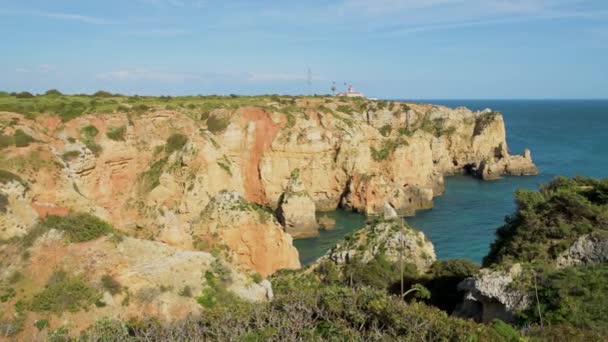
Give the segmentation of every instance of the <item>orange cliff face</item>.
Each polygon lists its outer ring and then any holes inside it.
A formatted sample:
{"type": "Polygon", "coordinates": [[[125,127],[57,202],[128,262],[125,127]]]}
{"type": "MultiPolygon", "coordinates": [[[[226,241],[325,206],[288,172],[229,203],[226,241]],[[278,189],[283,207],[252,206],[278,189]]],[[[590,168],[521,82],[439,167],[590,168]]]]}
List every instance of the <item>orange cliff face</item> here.
{"type": "MultiPolygon", "coordinates": [[[[530,158],[508,155],[502,115],[491,112],[472,112],[464,108],[452,109],[439,106],[385,102],[340,98],[267,98],[257,100],[229,99],[211,109],[204,98],[191,106],[152,105],[141,111],[122,110],[84,115],[64,122],[49,114],[40,114],[33,120],[16,113],[0,113],[0,133],[11,137],[19,128],[34,139],[25,148],[9,145],[0,150],[1,169],[19,176],[22,181],[0,180],[0,199],[6,198],[6,210],[0,210],[0,239],[23,235],[42,217],[51,214],[65,215],[68,211],[94,213],[130,236],[160,241],[183,250],[200,249],[200,240],[223,246],[235,255],[239,265],[265,276],[279,269],[299,267],[299,260],[289,235],[275,220],[261,220],[251,213],[240,213],[231,219],[218,215],[201,218],[214,197],[224,190],[238,193],[248,202],[275,209],[287,188],[292,172],[297,169],[310,208],[330,210],[341,206],[369,214],[379,214],[388,204],[401,214],[413,214],[415,210],[432,206],[432,198],[443,191],[443,176],[474,166],[494,178],[504,174],[528,174],[537,171],[530,158]]],[[[308,217],[311,213],[295,213],[292,222],[303,221],[296,216],[308,217]]]]}

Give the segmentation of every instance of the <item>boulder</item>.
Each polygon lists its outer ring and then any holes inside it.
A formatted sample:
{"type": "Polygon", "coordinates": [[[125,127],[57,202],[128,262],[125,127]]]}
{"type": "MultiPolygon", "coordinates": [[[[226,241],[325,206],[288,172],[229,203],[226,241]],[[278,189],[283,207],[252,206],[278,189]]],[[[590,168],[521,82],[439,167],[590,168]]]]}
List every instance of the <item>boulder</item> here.
{"type": "Polygon", "coordinates": [[[336,225],[336,220],[326,215],[322,215],[318,220],[319,225],[321,229],[328,230],[330,230],[335,229],[336,225]]]}

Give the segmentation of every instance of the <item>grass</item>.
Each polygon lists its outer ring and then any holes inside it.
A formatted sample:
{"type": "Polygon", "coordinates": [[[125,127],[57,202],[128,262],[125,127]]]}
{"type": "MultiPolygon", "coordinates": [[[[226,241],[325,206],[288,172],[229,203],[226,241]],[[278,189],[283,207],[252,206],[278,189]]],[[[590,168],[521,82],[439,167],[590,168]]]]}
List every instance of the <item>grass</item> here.
{"type": "Polygon", "coordinates": [[[86,309],[100,299],[100,294],[86,283],[83,278],[72,276],[63,271],[55,271],[50,277],[46,286],[42,291],[34,295],[28,305],[29,309],[36,312],[48,312],[61,313],[66,311],[75,312],[86,309]]]}

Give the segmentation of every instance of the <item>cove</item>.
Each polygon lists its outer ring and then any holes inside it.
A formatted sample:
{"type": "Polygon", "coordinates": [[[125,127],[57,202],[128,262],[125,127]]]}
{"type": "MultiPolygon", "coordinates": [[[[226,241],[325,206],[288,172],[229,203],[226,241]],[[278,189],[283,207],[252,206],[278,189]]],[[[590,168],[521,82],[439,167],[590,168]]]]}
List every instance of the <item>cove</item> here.
{"type": "MultiPolygon", "coordinates": [[[[417,100],[416,102],[434,103],[453,107],[464,106],[474,110],[489,108],[502,112],[505,122],[509,147],[513,152],[522,153],[524,148],[531,148],[533,158],[541,173],[537,176],[523,177],[508,177],[495,181],[480,181],[467,176],[456,176],[446,177],[446,190],[443,195],[435,198],[433,209],[419,212],[406,220],[413,227],[423,231],[433,243],[438,259],[464,258],[480,262],[494,240],[496,229],[503,224],[505,216],[510,214],[515,210],[514,193],[517,189],[536,189],[539,184],[547,182],[559,175],[568,176],[584,175],[599,178],[608,178],[608,100],[417,100]]],[[[341,211],[325,213],[336,220],[336,230],[322,231],[318,237],[294,241],[303,265],[311,263],[323,254],[350,232],[364,227],[366,217],[360,214],[341,211]]]]}

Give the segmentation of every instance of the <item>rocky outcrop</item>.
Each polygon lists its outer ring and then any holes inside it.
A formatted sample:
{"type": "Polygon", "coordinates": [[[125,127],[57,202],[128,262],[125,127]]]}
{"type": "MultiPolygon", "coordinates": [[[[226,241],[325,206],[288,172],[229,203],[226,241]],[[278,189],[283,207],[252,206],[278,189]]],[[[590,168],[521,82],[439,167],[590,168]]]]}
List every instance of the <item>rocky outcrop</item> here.
{"type": "Polygon", "coordinates": [[[20,258],[19,253],[27,252],[8,245],[0,253],[4,265],[0,273],[0,284],[6,284],[5,280],[15,274],[20,276],[9,285],[19,290],[14,297],[9,297],[5,307],[12,307],[18,300],[27,300],[44,289],[52,274],[58,271],[83,279],[86,284],[100,293],[101,297],[96,305],[90,304],[86,311],[72,312],[63,312],[61,316],[51,315],[47,312],[28,311],[24,319],[22,336],[34,336],[34,322],[39,319],[48,319],[50,328],[55,329],[69,322],[69,329],[73,334],[81,331],[103,317],[119,319],[141,318],[144,311],[147,317],[157,318],[163,321],[176,321],[200,313],[200,307],[195,298],[211,286],[206,280],[208,273],[219,277],[221,272],[224,288],[245,300],[260,302],[272,299],[272,288],[267,280],[257,283],[248,275],[226,266],[226,262],[206,252],[180,250],[162,243],[126,237],[105,237],[82,243],[66,243],[62,233],[56,230],[51,230],[39,237],[27,251],[28,258],[20,258]]]}
{"type": "Polygon", "coordinates": [[[431,242],[427,240],[423,233],[415,231],[398,220],[385,221],[371,224],[346,238],[344,242],[335,246],[322,258],[318,262],[328,259],[339,265],[343,265],[353,261],[356,259],[360,262],[364,263],[368,262],[381,254],[389,261],[395,263],[402,260],[406,263],[414,264],[420,273],[426,272],[436,259],[434,248],[431,242]]]}
{"type": "Polygon", "coordinates": [[[209,203],[199,218],[193,224],[192,233],[194,240],[208,248],[213,249],[215,245],[220,251],[224,249],[234,259],[236,263],[263,276],[269,275],[280,269],[296,269],[300,267],[298,252],[292,244],[292,238],[289,234],[285,233],[271,211],[252,203],[248,202],[236,192],[223,191],[217,194],[209,203]]]}
{"type": "Polygon", "coordinates": [[[327,215],[322,215],[324,216],[319,217],[318,222],[321,229],[326,230],[331,230],[336,228],[336,220],[332,218],[327,215]]]}
{"type": "Polygon", "coordinates": [[[290,234],[293,238],[301,238],[312,237],[318,235],[318,230],[319,226],[316,220],[316,210],[314,202],[299,178],[299,170],[295,169],[292,175],[286,190],[279,199],[277,211],[277,217],[280,223],[285,227],[285,231],[290,234]]]}
{"type": "Polygon", "coordinates": [[[499,319],[508,322],[512,322],[515,318],[517,312],[527,308],[531,304],[531,299],[526,291],[518,290],[513,284],[514,280],[521,275],[522,268],[519,264],[515,264],[506,271],[494,271],[487,269],[481,270],[479,274],[474,277],[467,278],[458,285],[458,290],[465,292],[463,303],[455,310],[454,315],[459,317],[475,319],[480,322],[490,322],[495,319],[499,319]]]}
{"type": "Polygon", "coordinates": [[[530,175],[534,175],[538,173],[538,170],[532,161],[530,151],[526,149],[523,156],[503,156],[504,150],[498,158],[492,158],[484,160],[473,172],[479,178],[486,180],[493,180],[498,179],[503,175],[521,176],[530,175]]]}
{"type": "Polygon", "coordinates": [[[579,237],[568,249],[559,255],[556,261],[557,267],[561,268],[565,267],[583,265],[590,265],[608,262],[608,235],[601,233],[594,233],[579,237]]]}

